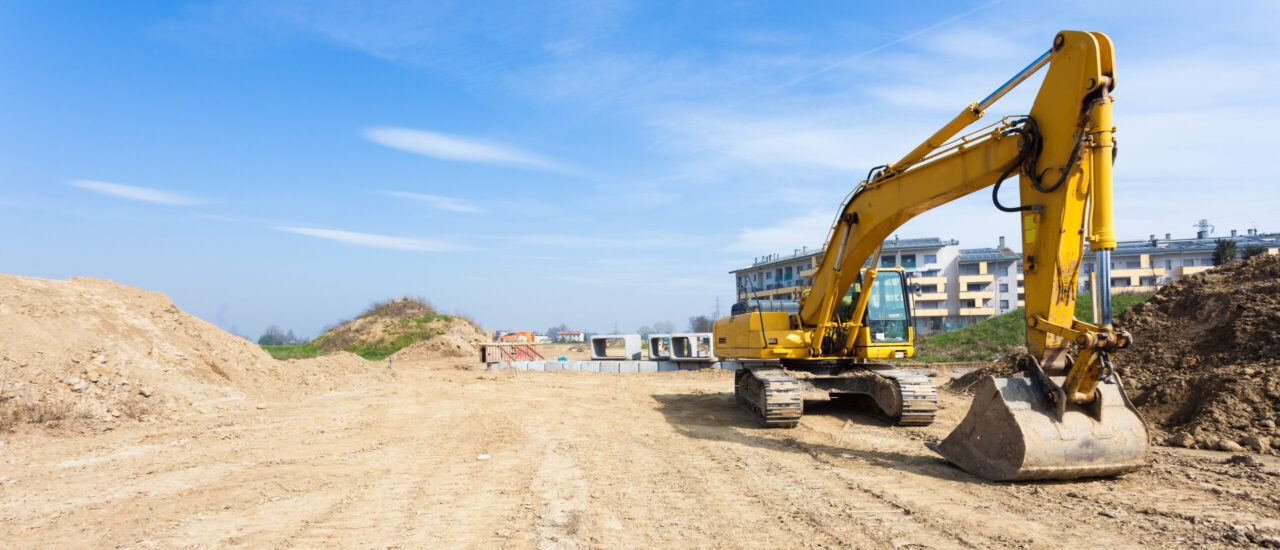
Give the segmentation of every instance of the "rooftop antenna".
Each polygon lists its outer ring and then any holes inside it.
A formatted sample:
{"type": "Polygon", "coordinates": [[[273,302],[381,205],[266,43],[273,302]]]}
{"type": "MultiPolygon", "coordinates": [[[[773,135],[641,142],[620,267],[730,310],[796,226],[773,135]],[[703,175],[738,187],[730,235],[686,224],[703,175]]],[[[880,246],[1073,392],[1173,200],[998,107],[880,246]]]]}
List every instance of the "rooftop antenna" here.
{"type": "Polygon", "coordinates": [[[1192,226],[1197,227],[1197,239],[1207,239],[1210,233],[1214,232],[1215,227],[1208,222],[1207,219],[1202,219],[1192,226]]]}

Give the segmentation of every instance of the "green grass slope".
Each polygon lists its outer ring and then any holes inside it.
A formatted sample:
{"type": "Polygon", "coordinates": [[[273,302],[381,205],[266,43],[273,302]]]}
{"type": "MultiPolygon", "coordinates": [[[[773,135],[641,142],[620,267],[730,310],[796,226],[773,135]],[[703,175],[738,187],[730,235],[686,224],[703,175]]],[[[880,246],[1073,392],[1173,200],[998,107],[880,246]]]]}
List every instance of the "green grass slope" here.
{"type": "MultiPolygon", "coordinates": [[[[1026,334],[1024,309],[1020,308],[1015,310],[948,333],[937,334],[916,343],[913,361],[926,362],[949,362],[990,361],[1015,347],[1024,345],[1026,334]]],[[[1147,299],[1152,295],[1113,295],[1112,300],[1113,317],[1128,307],[1147,299]]],[[[1092,318],[1090,295],[1079,295],[1076,303],[1075,314],[1076,319],[1087,321],[1092,318]]]]}

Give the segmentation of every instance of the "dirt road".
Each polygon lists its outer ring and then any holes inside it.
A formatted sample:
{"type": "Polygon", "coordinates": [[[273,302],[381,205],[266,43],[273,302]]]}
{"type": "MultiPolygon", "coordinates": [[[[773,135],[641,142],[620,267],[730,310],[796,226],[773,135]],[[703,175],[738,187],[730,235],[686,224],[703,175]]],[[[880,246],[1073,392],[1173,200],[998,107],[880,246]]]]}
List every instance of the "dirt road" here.
{"type": "Polygon", "coordinates": [[[1191,546],[1224,547],[1268,543],[1280,533],[1280,463],[1265,456],[1258,465],[1223,463],[1231,454],[1156,448],[1150,469],[1118,479],[1043,483],[989,483],[960,472],[925,450],[922,441],[946,434],[969,404],[960,396],[944,395],[940,422],[925,428],[896,428],[830,405],[812,402],[800,427],[792,430],[759,430],[731,403],[732,374],[720,371],[619,375],[567,372],[484,372],[438,364],[400,366],[391,384],[256,406],[249,402],[196,403],[204,411],[174,423],[133,424],[106,431],[31,431],[6,435],[0,451],[0,546],[8,548],[597,548],[1105,548],[1191,546]]]}

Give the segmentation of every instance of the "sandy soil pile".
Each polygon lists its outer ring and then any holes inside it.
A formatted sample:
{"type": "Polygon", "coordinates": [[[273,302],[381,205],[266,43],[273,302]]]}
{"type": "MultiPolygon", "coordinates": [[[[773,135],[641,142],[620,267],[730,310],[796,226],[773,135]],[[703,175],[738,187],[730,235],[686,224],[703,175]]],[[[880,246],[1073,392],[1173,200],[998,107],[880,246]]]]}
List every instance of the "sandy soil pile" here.
{"type": "Polygon", "coordinates": [[[427,340],[414,343],[390,356],[392,360],[409,361],[415,361],[442,358],[454,358],[473,357],[479,360],[479,345],[488,340],[480,329],[465,320],[454,318],[444,333],[427,340]]]}
{"type": "Polygon", "coordinates": [[[90,418],[105,420],[166,416],[199,402],[230,402],[261,398],[285,392],[328,390],[368,379],[370,371],[381,375],[377,365],[352,356],[279,363],[257,346],[181,311],[165,295],[101,280],[80,277],[62,281],[0,274],[0,416],[5,417],[0,427],[19,422],[40,422],[90,418]]]}
{"type": "Polygon", "coordinates": [[[1132,384],[1131,396],[1150,424],[1172,434],[1165,441],[1182,446],[1210,447],[1235,451],[1242,447],[1267,453],[1270,445],[1280,449],[1280,432],[1275,428],[1280,419],[1280,256],[1262,255],[1243,262],[1236,262],[1166,285],[1147,302],[1133,306],[1117,318],[1116,325],[1132,332],[1136,343],[1116,356],[1121,372],[1132,384]]]}
{"type": "Polygon", "coordinates": [[[968,390],[985,376],[1008,377],[1020,371],[1019,359],[1028,352],[1025,346],[1018,346],[1009,350],[997,360],[988,365],[973,370],[947,383],[946,389],[958,392],[964,392],[968,390]]]}

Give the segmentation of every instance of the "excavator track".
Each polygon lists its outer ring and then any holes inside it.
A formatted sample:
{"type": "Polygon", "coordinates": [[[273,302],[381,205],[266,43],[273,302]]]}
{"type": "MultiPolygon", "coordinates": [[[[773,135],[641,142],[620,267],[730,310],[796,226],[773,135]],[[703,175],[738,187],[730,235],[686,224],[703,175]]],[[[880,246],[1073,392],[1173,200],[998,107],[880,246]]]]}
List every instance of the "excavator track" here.
{"type": "Polygon", "coordinates": [[[919,426],[932,424],[935,419],[938,406],[937,389],[928,378],[887,365],[869,365],[867,370],[883,379],[884,383],[892,386],[891,391],[896,395],[896,399],[899,404],[897,414],[890,411],[884,411],[897,426],[919,426]]]}
{"type": "Polygon", "coordinates": [[[803,400],[798,381],[784,372],[781,367],[746,367],[735,372],[735,393],[737,401],[742,407],[752,414],[760,425],[767,428],[792,428],[798,424],[803,411],[803,400]]]}

